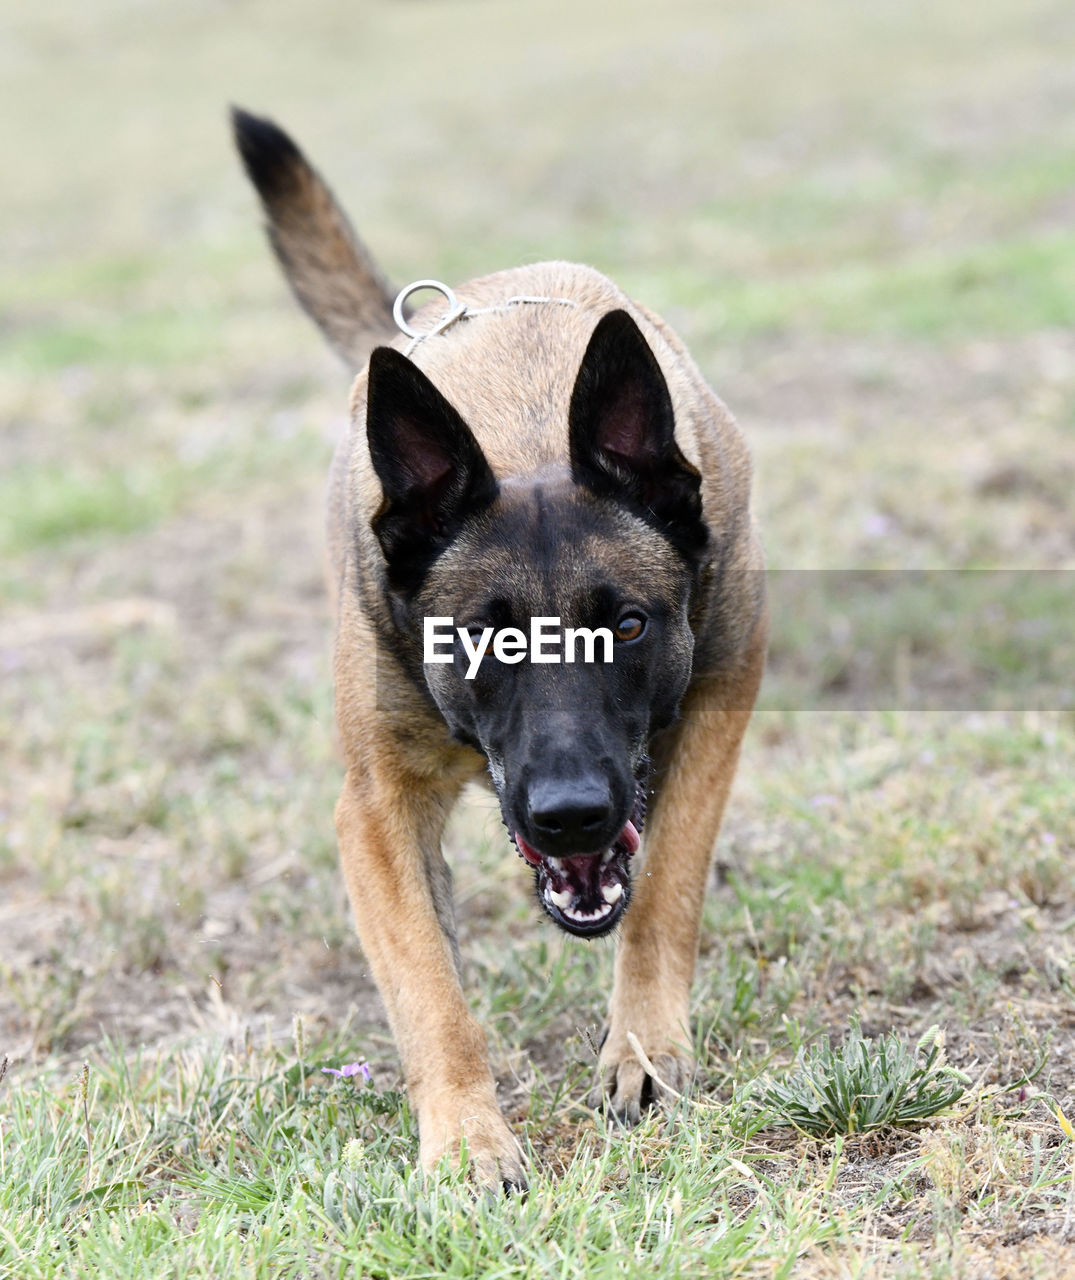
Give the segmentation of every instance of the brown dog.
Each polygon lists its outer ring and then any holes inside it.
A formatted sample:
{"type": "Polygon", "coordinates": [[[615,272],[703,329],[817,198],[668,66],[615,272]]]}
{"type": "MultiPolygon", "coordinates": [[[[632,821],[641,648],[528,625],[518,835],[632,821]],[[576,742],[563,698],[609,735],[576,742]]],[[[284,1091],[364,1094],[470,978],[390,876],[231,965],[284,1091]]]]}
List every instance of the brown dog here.
{"type": "Polygon", "coordinates": [[[498,1107],[484,1036],[462,995],[449,870],[441,853],[442,828],[466,781],[480,777],[495,788],[509,834],[533,872],[540,906],[566,932],[593,938],[619,927],[614,983],[597,1095],[628,1123],[666,1086],[681,1090],[691,1075],[689,996],[711,854],[763,668],[766,627],[762,565],[749,511],[750,463],[740,431],[669,328],[592,269],[557,262],[506,271],[467,284],[457,292],[463,311],[446,324],[443,301],[412,317],[419,339],[408,341],[393,321],[392,295],[324,183],[282,130],[237,110],[233,119],[241,156],[266,210],[270,239],[297,298],[355,371],[350,432],[337,451],[330,485],[328,531],[338,627],[335,656],[337,718],[348,772],[335,814],[341,857],[361,942],[388,1011],[419,1122],[423,1166],[466,1149],[484,1183],[525,1184],[520,1148],[498,1107]],[[644,874],[631,875],[645,821],[644,874]]]}

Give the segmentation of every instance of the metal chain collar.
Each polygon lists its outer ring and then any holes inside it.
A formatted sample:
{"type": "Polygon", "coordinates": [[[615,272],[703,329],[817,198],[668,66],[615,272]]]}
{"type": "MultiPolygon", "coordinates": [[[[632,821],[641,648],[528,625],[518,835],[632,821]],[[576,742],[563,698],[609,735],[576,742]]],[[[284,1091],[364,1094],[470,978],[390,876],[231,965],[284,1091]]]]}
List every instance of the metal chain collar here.
{"type": "Polygon", "coordinates": [[[398,293],[393,306],[393,317],[398,328],[412,340],[403,353],[409,357],[419,344],[428,338],[442,333],[459,320],[476,316],[506,311],[520,305],[548,303],[575,307],[579,305],[575,300],[564,298],[518,295],[508,298],[505,303],[494,306],[474,309],[459,301],[451,288],[438,280],[424,279],[410,283],[398,293]],[[422,290],[433,290],[442,294],[447,301],[447,311],[429,330],[417,331],[408,322],[404,313],[404,304],[411,295],[422,290]]]}

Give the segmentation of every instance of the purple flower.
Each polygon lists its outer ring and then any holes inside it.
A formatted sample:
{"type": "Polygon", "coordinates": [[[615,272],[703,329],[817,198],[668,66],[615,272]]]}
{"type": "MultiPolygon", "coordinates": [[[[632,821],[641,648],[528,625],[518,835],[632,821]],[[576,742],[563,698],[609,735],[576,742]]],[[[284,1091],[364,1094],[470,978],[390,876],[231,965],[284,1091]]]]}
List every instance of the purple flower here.
{"type": "Polygon", "coordinates": [[[366,1083],[370,1083],[371,1071],[368,1062],[362,1061],[345,1064],[340,1068],[326,1067],[321,1068],[322,1073],[334,1075],[339,1078],[346,1078],[361,1075],[366,1083]]]}

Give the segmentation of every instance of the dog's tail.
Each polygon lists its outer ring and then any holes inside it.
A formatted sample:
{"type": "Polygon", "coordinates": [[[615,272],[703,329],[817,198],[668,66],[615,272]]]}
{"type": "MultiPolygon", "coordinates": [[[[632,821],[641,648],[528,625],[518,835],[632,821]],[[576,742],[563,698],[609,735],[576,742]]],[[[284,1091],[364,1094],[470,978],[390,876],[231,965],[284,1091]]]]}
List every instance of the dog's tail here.
{"type": "Polygon", "coordinates": [[[273,122],[232,107],[232,121],[235,139],[246,173],[257,190],[267,217],[267,236],[297,300],[323,332],[328,342],[354,371],[362,367],[373,347],[398,334],[392,315],[393,292],[327,186],[290,137],[273,122]]]}

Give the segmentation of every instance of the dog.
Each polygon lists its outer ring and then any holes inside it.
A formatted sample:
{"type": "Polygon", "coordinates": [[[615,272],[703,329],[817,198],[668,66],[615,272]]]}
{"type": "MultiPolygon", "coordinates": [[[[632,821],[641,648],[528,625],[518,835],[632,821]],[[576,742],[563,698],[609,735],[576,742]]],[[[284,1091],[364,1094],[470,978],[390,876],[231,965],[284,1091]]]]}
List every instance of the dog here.
{"type": "Polygon", "coordinates": [[[539,907],[565,932],[586,939],[617,932],[613,990],[593,1100],[630,1125],[645,1106],[686,1088],[692,1073],[689,997],[711,856],[764,666],[767,620],[762,557],[750,510],[751,461],[739,429],[671,329],[594,269],[557,261],[507,270],[465,284],[408,316],[326,185],[289,136],[271,121],[233,110],[237,149],[266,213],[268,237],[295,296],[353,372],[350,429],[336,451],[329,483],[327,526],[335,625],[336,722],[347,772],[335,814],[342,865],[360,940],[395,1034],[426,1171],[465,1152],[481,1184],[526,1187],[523,1152],[498,1106],[485,1038],[463,995],[449,871],[441,851],[442,829],[466,782],[479,778],[494,789],[510,837],[533,875],[539,907]]]}

